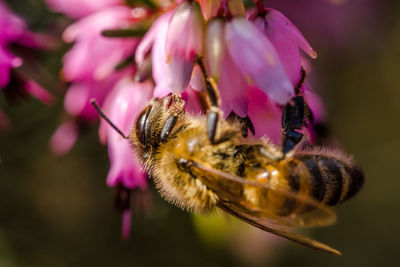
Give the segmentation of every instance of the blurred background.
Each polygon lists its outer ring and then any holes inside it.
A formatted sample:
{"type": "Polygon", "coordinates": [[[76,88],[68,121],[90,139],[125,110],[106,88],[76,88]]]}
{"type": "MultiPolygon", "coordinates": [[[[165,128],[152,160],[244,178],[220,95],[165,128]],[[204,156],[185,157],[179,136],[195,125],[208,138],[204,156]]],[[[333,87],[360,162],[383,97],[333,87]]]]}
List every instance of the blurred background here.
{"type": "MultiPolygon", "coordinates": [[[[133,214],[131,241],[123,242],[120,236],[121,216],[112,210],[113,191],[104,184],[109,165],[106,148],[99,144],[96,127],[87,128],[69,154],[59,158],[49,152],[49,140],[64,116],[62,98],[64,87],[58,80],[63,55],[69,47],[60,43],[60,47],[50,53],[38,52],[32,56],[42,62],[43,66],[30,66],[44,79],[43,85],[59,97],[57,103],[49,107],[34,99],[13,105],[0,94],[0,105],[10,118],[11,128],[0,132],[0,266],[158,266],[162,265],[185,266],[396,266],[400,244],[400,197],[399,190],[400,112],[400,2],[395,0],[268,0],[266,4],[283,12],[303,33],[318,53],[318,59],[313,61],[313,89],[321,95],[327,108],[328,122],[331,130],[347,152],[352,153],[364,169],[366,176],[365,186],[356,197],[338,208],[339,222],[332,227],[309,230],[305,233],[342,251],[343,256],[333,256],[318,252],[244,226],[233,220],[225,220],[220,217],[202,218],[188,214],[162,200],[151,183],[149,193],[152,200],[152,210],[137,209],[133,214]]],[[[58,36],[70,21],[62,16],[50,12],[41,0],[8,0],[8,4],[27,21],[31,29],[38,32],[51,32],[58,36]]]]}

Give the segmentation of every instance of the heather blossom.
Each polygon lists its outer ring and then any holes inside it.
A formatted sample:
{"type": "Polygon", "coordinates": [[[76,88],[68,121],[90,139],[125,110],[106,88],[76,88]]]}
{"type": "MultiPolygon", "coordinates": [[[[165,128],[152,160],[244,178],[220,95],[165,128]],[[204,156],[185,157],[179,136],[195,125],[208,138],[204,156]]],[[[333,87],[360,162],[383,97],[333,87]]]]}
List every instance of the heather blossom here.
{"type": "Polygon", "coordinates": [[[125,0],[84,0],[86,1],[78,0],[71,0],[67,1],[63,0],[45,0],[51,9],[58,12],[63,13],[73,18],[80,18],[84,17],[101,10],[107,7],[119,5],[123,5],[125,0]]]}
{"type": "MultiPolygon", "coordinates": [[[[24,62],[23,58],[11,52],[10,47],[11,45],[16,44],[30,48],[45,48],[43,41],[44,36],[30,32],[27,28],[27,26],[23,19],[10,10],[2,0],[0,0],[0,91],[3,91],[8,97],[12,99],[17,96],[29,94],[35,97],[44,103],[49,104],[52,100],[52,96],[37,83],[29,78],[18,69],[24,62]]],[[[1,117],[3,121],[0,125],[6,125],[6,116],[3,112],[1,117]]]]}
{"type": "MultiPolygon", "coordinates": [[[[124,39],[122,38],[116,38],[112,39],[102,36],[102,31],[109,29],[127,27],[141,19],[140,17],[136,17],[131,8],[124,6],[112,6],[100,10],[79,20],[68,27],[64,32],[63,37],[64,41],[69,43],[74,42],[72,49],[64,56],[63,78],[72,83],[67,91],[64,102],[65,108],[68,113],[80,120],[92,121],[97,117],[97,113],[90,104],[90,99],[94,98],[101,104],[112,89],[120,79],[134,72],[134,68],[131,66],[121,70],[116,70],[117,65],[127,58],[131,56],[139,40],[135,38],[124,39]]],[[[62,127],[57,130],[59,134],[53,136],[54,140],[59,140],[65,138],[69,140],[76,140],[77,134],[66,131],[63,136],[62,129],[67,129],[62,127]]],[[[52,141],[51,149],[59,155],[61,151],[65,154],[69,149],[58,149],[56,141],[52,141]]],[[[70,6],[66,1],[57,1],[64,7],[70,6]]],[[[74,142],[70,142],[68,148],[72,148],[74,142]]],[[[73,128],[78,130],[78,126],[73,128]]]]}
{"type": "MultiPolygon", "coordinates": [[[[315,52],[297,28],[280,12],[263,6],[262,1],[257,1],[257,8],[246,11],[241,0],[182,0],[158,6],[130,6],[124,1],[115,0],[89,1],[47,0],[52,9],[80,19],[64,30],[63,41],[74,44],[64,58],[63,78],[71,84],[65,96],[65,109],[73,117],[62,124],[52,138],[51,144],[56,154],[66,153],[72,146],[78,135],[77,120],[93,121],[98,115],[90,103],[93,97],[103,108],[111,121],[127,135],[137,114],[151,97],[163,97],[172,93],[181,93],[186,102],[186,112],[207,113],[199,100],[205,93],[205,82],[200,66],[205,68],[207,79],[215,81],[221,100],[221,109],[225,118],[232,114],[250,120],[254,126],[256,137],[267,136],[278,144],[281,133],[281,120],[282,108],[295,96],[304,95],[313,112],[320,113],[321,104],[304,83],[301,49],[312,58],[317,57],[315,52]]],[[[99,132],[101,143],[107,144],[111,165],[107,180],[107,185],[117,188],[120,209],[123,213],[123,236],[127,237],[129,230],[129,190],[136,188],[146,188],[146,179],[127,141],[120,136],[107,124],[102,121],[99,132]]]]}
{"type": "MultiPolygon", "coordinates": [[[[139,41],[139,38],[108,38],[103,36],[102,31],[132,27],[147,16],[146,9],[139,7],[134,9],[126,5],[121,1],[85,1],[63,1],[51,1],[51,8],[58,11],[65,12],[70,16],[81,18],[67,28],[63,34],[63,40],[68,43],[74,43],[71,49],[64,57],[62,75],[63,79],[71,83],[66,93],[64,101],[65,110],[72,116],[60,125],[51,139],[50,145],[53,152],[59,155],[67,153],[73,146],[78,136],[80,123],[88,123],[99,117],[90,102],[94,98],[107,112],[116,125],[128,133],[131,125],[139,110],[150,98],[153,86],[150,82],[139,85],[130,80],[135,72],[135,67],[131,64],[119,67],[125,61],[129,62],[139,41]],[[87,4],[94,8],[83,12],[74,4],[78,4],[82,8],[87,4]]],[[[129,237],[130,212],[126,192],[137,187],[145,189],[146,185],[145,174],[141,170],[135,158],[127,141],[119,136],[107,125],[102,124],[100,128],[100,138],[102,143],[108,145],[111,165],[107,181],[108,186],[117,188],[117,199],[125,198],[125,202],[117,203],[116,206],[125,203],[120,210],[123,215],[123,238],[129,237]]]]}

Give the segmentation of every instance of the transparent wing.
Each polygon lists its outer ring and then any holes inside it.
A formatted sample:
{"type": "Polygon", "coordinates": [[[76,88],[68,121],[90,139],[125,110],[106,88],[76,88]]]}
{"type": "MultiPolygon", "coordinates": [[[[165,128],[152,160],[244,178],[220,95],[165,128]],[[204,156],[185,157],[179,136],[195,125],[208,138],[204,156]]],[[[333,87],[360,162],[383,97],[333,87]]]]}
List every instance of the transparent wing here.
{"type": "Polygon", "coordinates": [[[283,237],[287,239],[308,247],[318,250],[337,255],[341,255],[341,252],[327,245],[315,240],[311,239],[311,238],[294,233],[288,231],[275,229],[269,227],[260,222],[260,219],[253,217],[239,209],[237,209],[233,206],[232,206],[227,203],[222,202],[218,204],[220,209],[245,222],[249,223],[249,224],[267,232],[283,237]]]}
{"type": "Polygon", "coordinates": [[[204,183],[218,195],[221,201],[224,205],[249,218],[257,218],[258,222],[265,226],[284,229],[292,228],[325,226],[333,224],[337,218],[336,213],[330,208],[318,202],[311,198],[288,190],[279,186],[262,183],[240,177],[206,166],[206,165],[191,161],[190,163],[192,170],[197,172],[204,183]],[[274,198],[284,199],[289,202],[300,204],[302,206],[301,210],[290,212],[284,216],[275,210],[283,208],[278,205],[274,207],[274,203],[268,203],[265,205],[256,204],[242,196],[242,190],[256,189],[258,195],[274,194],[274,198]]]}

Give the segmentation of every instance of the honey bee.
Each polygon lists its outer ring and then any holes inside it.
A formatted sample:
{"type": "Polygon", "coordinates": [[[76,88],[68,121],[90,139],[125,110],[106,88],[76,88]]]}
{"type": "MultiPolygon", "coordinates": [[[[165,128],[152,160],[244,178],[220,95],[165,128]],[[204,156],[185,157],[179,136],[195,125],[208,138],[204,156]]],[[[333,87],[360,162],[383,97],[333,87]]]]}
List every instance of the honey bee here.
{"type": "Polygon", "coordinates": [[[171,95],[166,97],[153,99],[138,116],[130,134],[126,137],[142,162],[145,170],[153,180],[162,197],[171,203],[187,211],[202,214],[207,214],[219,209],[263,230],[283,237],[312,248],[335,254],[341,253],[337,250],[315,240],[292,232],[295,228],[325,226],[336,222],[336,213],[330,208],[354,196],[363,184],[364,176],[359,166],[354,163],[351,158],[338,150],[316,148],[294,153],[293,148],[299,139],[296,135],[293,118],[290,114],[299,114],[298,109],[287,108],[286,121],[284,129],[286,136],[282,149],[265,140],[252,143],[243,138],[242,122],[238,120],[233,122],[214,119],[219,117],[219,111],[213,112],[212,106],[208,116],[187,114],[184,110],[185,103],[179,95],[171,95]]]}

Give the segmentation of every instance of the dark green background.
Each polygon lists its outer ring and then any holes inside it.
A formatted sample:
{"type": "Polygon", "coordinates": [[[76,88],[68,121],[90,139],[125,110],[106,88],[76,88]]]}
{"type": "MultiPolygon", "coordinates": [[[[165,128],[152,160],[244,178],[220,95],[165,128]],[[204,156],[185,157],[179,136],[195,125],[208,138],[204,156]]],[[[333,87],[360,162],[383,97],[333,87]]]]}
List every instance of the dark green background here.
{"type": "MultiPolygon", "coordinates": [[[[44,64],[42,74],[33,73],[45,78],[42,84],[59,96],[56,105],[47,107],[35,100],[22,101],[16,105],[8,104],[0,94],[0,104],[12,120],[12,129],[0,133],[0,155],[2,159],[0,166],[0,266],[245,266],[248,262],[238,260],[225,246],[209,246],[200,241],[196,233],[190,215],[164,202],[152,188],[154,207],[152,213],[145,216],[133,215],[132,240],[127,244],[120,240],[120,216],[111,209],[112,190],[106,187],[105,180],[109,165],[106,149],[99,144],[96,127],[87,129],[70,153],[63,157],[56,157],[49,153],[48,140],[64,116],[62,109],[62,85],[56,79],[61,63],[61,55],[68,48],[61,45],[60,49],[49,54],[39,53],[33,56],[44,64]]],[[[400,155],[400,89],[400,6],[397,0],[390,1],[376,0],[378,7],[357,26],[357,33],[346,34],[347,27],[340,30],[348,39],[345,44],[336,45],[321,31],[314,30],[310,23],[305,23],[295,12],[307,13],[307,7],[290,12],[290,17],[302,30],[319,54],[319,58],[313,62],[314,72],[319,80],[316,84],[324,99],[328,111],[331,130],[347,151],[351,152],[363,167],[366,175],[366,183],[360,194],[354,199],[338,208],[340,222],[332,227],[312,230],[312,236],[343,251],[343,257],[331,256],[287,242],[284,246],[272,248],[274,257],[267,261],[270,266],[396,266],[400,245],[400,193],[400,155]]],[[[60,33],[67,20],[46,10],[44,4],[39,0],[8,1],[18,13],[23,14],[33,30],[60,33]]],[[[315,20],[315,28],[322,22],[317,13],[309,13],[309,20],[315,20]]],[[[280,0],[280,6],[287,1],[288,10],[293,1],[280,0]]],[[[349,0],[361,4],[365,1],[349,0]]]]}

